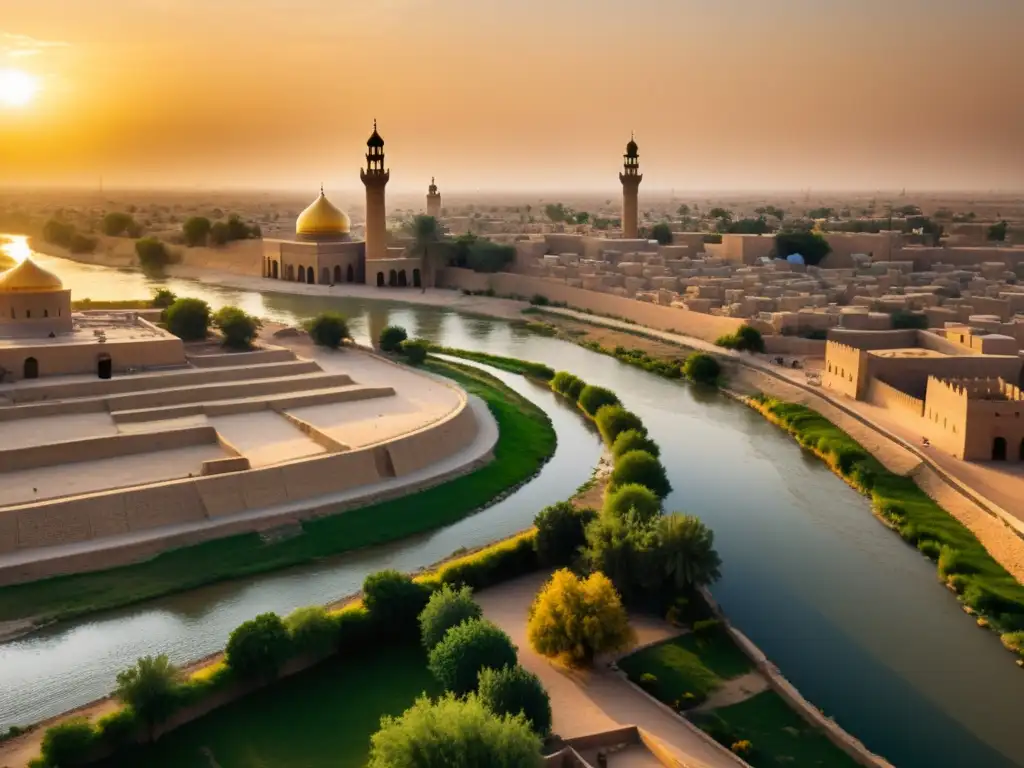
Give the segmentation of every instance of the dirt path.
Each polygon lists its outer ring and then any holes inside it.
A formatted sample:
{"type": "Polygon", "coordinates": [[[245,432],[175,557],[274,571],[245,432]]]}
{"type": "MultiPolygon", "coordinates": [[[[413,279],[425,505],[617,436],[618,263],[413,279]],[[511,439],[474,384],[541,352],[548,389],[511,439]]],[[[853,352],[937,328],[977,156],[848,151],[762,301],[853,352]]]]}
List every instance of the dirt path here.
{"type": "Polygon", "coordinates": [[[729,706],[743,701],[768,689],[769,685],[767,680],[760,672],[755,670],[735,678],[729,679],[711,693],[707,699],[698,706],[693,708],[694,712],[706,711],[729,706]]]}

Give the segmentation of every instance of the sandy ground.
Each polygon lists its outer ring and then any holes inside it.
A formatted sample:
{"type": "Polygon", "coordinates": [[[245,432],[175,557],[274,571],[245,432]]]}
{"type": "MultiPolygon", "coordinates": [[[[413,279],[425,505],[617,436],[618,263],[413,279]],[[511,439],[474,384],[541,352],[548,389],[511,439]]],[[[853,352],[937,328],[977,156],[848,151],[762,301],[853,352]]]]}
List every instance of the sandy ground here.
{"type": "Polygon", "coordinates": [[[714,690],[704,702],[692,710],[694,711],[705,711],[730,706],[741,702],[770,688],[767,679],[758,671],[752,671],[738,677],[725,681],[718,689],[714,690]]]}

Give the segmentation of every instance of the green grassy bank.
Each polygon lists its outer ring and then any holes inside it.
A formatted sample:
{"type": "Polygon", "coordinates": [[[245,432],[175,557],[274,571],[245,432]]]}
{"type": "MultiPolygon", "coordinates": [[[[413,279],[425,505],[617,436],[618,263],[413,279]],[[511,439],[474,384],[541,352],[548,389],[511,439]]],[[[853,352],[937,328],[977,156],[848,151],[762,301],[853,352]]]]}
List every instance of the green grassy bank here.
{"type": "Polygon", "coordinates": [[[165,552],[149,561],[108,570],[54,578],[0,589],[0,621],[32,617],[42,620],[63,619],[122,606],[219,581],[270,571],[405,537],[453,523],[486,505],[496,496],[533,476],[555,451],[556,435],[545,412],[487,373],[471,367],[432,360],[424,364],[424,369],[446,376],[485,401],[499,424],[499,437],[492,462],[470,474],[416,494],[304,523],[301,535],[274,542],[264,542],[257,533],[242,534],[165,552]]]}
{"type": "Polygon", "coordinates": [[[912,479],[892,473],[851,437],[818,413],[807,407],[762,396],[750,399],[750,404],[767,418],[792,434],[803,447],[815,453],[852,486],[870,498],[876,514],[904,539],[937,564],[939,579],[956,592],[963,603],[979,616],[979,622],[1000,633],[1005,646],[1024,654],[1024,587],[992,558],[973,533],[931,499],[912,479]]]}

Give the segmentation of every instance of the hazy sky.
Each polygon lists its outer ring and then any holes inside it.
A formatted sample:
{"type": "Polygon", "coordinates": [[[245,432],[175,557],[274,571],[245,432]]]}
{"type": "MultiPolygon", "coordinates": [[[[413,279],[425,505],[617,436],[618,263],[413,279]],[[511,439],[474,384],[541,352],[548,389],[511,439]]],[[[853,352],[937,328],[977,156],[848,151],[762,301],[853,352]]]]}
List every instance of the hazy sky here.
{"type": "Polygon", "coordinates": [[[18,68],[39,78],[41,89],[33,103],[21,108],[0,108],[0,184],[56,184],[173,187],[356,188],[372,119],[378,118],[395,189],[424,189],[434,174],[442,190],[618,189],[617,173],[631,129],[638,140],[645,189],[935,189],[1024,189],[1024,0],[382,0],[0,0],[0,70],[18,68]]]}

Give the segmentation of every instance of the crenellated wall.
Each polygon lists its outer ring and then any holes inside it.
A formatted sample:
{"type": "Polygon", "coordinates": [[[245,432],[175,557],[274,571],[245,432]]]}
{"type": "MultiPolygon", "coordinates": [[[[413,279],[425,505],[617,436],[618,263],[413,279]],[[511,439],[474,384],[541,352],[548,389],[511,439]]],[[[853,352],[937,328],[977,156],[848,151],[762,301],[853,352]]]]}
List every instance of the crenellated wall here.
{"type": "Polygon", "coordinates": [[[872,404],[899,412],[915,417],[921,417],[924,412],[924,401],[893,387],[877,378],[872,378],[868,384],[866,400],[872,404]]]}
{"type": "Polygon", "coordinates": [[[867,377],[866,353],[859,348],[830,339],[826,343],[825,357],[826,358],[822,376],[823,386],[855,399],[862,399],[862,394],[866,391],[867,377]]]}

